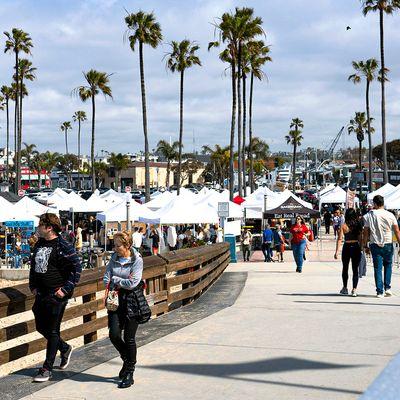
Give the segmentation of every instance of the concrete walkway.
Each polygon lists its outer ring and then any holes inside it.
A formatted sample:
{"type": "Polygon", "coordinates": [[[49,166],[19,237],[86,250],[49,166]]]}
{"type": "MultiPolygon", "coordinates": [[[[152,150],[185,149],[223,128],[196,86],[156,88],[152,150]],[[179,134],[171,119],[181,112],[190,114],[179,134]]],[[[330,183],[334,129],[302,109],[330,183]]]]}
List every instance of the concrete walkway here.
{"type": "MultiPolygon", "coordinates": [[[[320,246],[314,243],[308,256],[309,260],[324,259],[328,261],[307,261],[302,274],[296,274],[291,252],[285,252],[286,263],[266,263],[256,261],[229,265],[228,272],[248,272],[246,284],[235,304],[140,348],[134,386],[124,390],[118,390],[116,378],[122,362],[117,358],[40,390],[25,398],[34,399],[110,399],[117,395],[119,399],[202,399],[277,399],[281,400],[316,399],[357,399],[398,351],[400,346],[400,297],[376,299],[371,268],[359,284],[359,298],[343,297],[337,294],[341,287],[341,262],[332,262],[333,242],[325,237],[320,246]]],[[[393,291],[400,293],[399,273],[395,271],[393,278],[393,291]]],[[[256,252],[251,259],[256,260],[262,258],[256,252]]]]}

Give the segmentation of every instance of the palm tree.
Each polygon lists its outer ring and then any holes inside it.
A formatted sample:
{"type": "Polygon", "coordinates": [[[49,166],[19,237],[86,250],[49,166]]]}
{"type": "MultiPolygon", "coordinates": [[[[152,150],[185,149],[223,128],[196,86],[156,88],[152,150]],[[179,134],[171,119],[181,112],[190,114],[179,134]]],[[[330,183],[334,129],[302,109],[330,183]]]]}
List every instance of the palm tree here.
{"type": "MultiPolygon", "coordinates": [[[[19,74],[20,70],[19,65],[19,53],[31,54],[31,48],[33,47],[32,40],[29,34],[20,29],[13,28],[11,32],[4,32],[6,38],[5,48],[4,52],[13,52],[15,55],[15,73],[16,77],[15,81],[16,85],[15,108],[15,115],[14,132],[16,138],[20,131],[19,110],[20,81],[19,74]]],[[[16,183],[14,186],[15,194],[21,188],[21,162],[20,157],[21,146],[17,147],[17,154],[15,155],[16,161],[16,183]]]]}
{"type": "MultiPolygon", "coordinates": [[[[87,120],[87,117],[85,111],[76,111],[72,117],[72,118],[74,122],[78,122],[78,159],[80,163],[80,152],[81,132],[81,123],[87,120]]],[[[78,181],[79,189],[81,189],[82,185],[81,186],[80,171],[80,167],[78,170],[78,181]]]]}
{"type": "Polygon", "coordinates": [[[35,155],[32,159],[31,161],[32,169],[33,171],[37,171],[38,179],[38,187],[40,190],[41,186],[41,172],[46,166],[46,157],[45,153],[40,153],[37,151],[35,155]]]}
{"type": "Polygon", "coordinates": [[[72,172],[79,168],[79,162],[77,156],[73,154],[67,154],[61,155],[58,158],[58,162],[56,165],[59,170],[60,170],[67,176],[68,188],[72,188],[72,172]]]}
{"type": "Polygon", "coordinates": [[[268,62],[272,62],[272,59],[269,55],[270,51],[270,47],[266,45],[263,41],[253,41],[248,44],[247,49],[249,53],[249,58],[250,82],[249,105],[249,156],[250,164],[249,177],[251,188],[251,192],[255,191],[254,190],[253,162],[253,158],[250,156],[253,152],[252,147],[253,142],[252,121],[253,99],[254,81],[254,77],[261,81],[264,78],[265,74],[261,68],[268,62]]]}
{"type": "Polygon", "coordinates": [[[292,173],[292,188],[293,192],[295,191],[296,175],[296,157],[297,147],[301,145],[301,141],[303,140],[303,136],[301,135],[302,131],[300,130],[304,128],[303,121],[298,118],[293,118],[290,125],[290,129],[289,134],[284,137],[287,143],[293,145],[293,150],[292,173]]]}
{"type": "Polygon", "coordinates": [[[117,153],[111,153],[109,159],[110,166],[114,167],[114,168],[116,172],[116,179],[115,183],[117,187],[121,186],[121,172],[129,167],[130,163],[130,160],[127,155],[123,155],[122,153],[115,154],[117,153]]]}
{"type": "Polygon", "coordinates": [[[176,71],[180,73],[180,113],[179,136],[178,166],[177,171],[178,178],[177,189],[178,196],[180,192],[181,170],[183,139],[183,98],[184,76],[185,70],[195,65],[201,66],[201,62],[198,56],[194,53],[198,52],[199,46],[186,39],[180,42],[172,41],[170,45],[172,49],[168,54],[168,58],[166,64],[168,69],[174,73],[176,71]]]}
{"type": "Polygon", "coordinates": [[[223,182],[228,176],[227,172],[229,171],[230,159],[230,146],[225,147],[221,147],[221,146],[217,144],[212,148],[207,145],[202,146],[202,154],[209,154],[211,161],[211,168],[212,174],[215,180],[221,185],[223,185],[223,182]]]}
{"type": "Polygon", "coordinates": [[[72,130],[71,122],[70,121],[66,121],[62,123],[60,127],[60,130],[64,133],[65,137],[66,154],[69,154],[68,149],[68,138],[67,140],[68,134],[68,130],[72,130]]]}
{"type": "Polygon", "coordinates": [[[100,187],[104,184],[103,183],[108,171],[108,165],[103,162],[99,161],[94,163],[95,169],[96,180],[98,184],[99,188],[100,187]]]}
{"type": "MultiPolygon", "coordinates": [[[[252,137],[252,140],[247,147],[246,145],[245,151],[248,155],[249,160],[247,164],[249,171],[252,164],[254,168],[253,174],[255,170],[258,175],[262,169],[264,171],[264,161],[269,155],[269,145],[263,140],[258,137],[252,137]],[[251,147],[251,152],[250,150],[251,147]]],[[[249,184],[254,187],[254,182],[249,184]]]]}
{"type": "Polygon", "coordinates": [[[375,130],[371,125],[372,119],[369,121],[367,120],[365,112],[356,112],[354,118],[350,120],[348,127],[348,134],[355,133],[359,144],[359,170],[362,171],[362,143],[365,137],[365,133],[369,128],[371,133],[375,130]]]}
{"type": "Polygon", "coordinates": [[[12,99],[13,95],[13,91],[11,87],[4,85],[3,85],[0,90],[2,95],[4,99],[4,105],[6,109],[6,123],[7,129],[6,127],[7,132],[6,143],[7,154],[6,167],[6,178],[8,182],[9,176],[9,153],[10,149],[9,142],[10,137],[9,126],[9,100],[12,99]]]}
{"type": "Polygon", "coordinates": [[[29,184],[29,188],[31,185],[31,170],[33,170],[33,161],[36,156],[39,152],[36,150],[36,145],[34,144],[28,144],[24,142],[23,144],[25,148],[21,150],[21,158],[25,158],[26,162],[26,164],[29,170],[28,174],[29,178],[28,177],[29,184]]]}
{"type": "MultiPolygon", "coordinates": [[[[242,183],[242,176],[241,173],[244,167],[244,154],[242,144],[242,112],[241,89],[241,82],[243,77],[242,70],[242,57],[243,49],[248,41],[252,40],[257,36],[263,34],[264,32],[261,26],[263,20],[259,17],[253,17],[254,11],[252,8],[245,7],[243,8],[236,8],[235,13],[235,19],[237,43],[237,85],[238,107],[238,175],[239,195],[243,196],[242,187],[243,182],[244,189],[246,187],[245,172],[243,170],[244,178],[242,183]]],[[[245,86],[243,96],[245,97],[245,86]]]]}
{"type": "MultiPolygon", "coordinates": [[[[32,66],[32,62],[26,59],[20,59],[19,62],[19,74],[18,72],[19,80],[19,122],[19,126],[17,138],[17,148],[19,152],[21,152],[22,136],[22,112],[23,98],[28,94],[25,85],[24,80],[32,81],[36,78],[35,74],[36,68],[32,66]]],[[[15,82],[17,79],[17,73],[14,76],[15,82]]]]}
{"type": "Polygon", "coordinates": [[[152,48],[156,48],[162,41],[162,36],[160,24],[156,22],[155,17],[153,13],[146,13],[140,10],[137,14],[133,13],[129,14],[125,17],[125,22],[128,28],[126,32],[129,42],[131,50],[135,52],[135,47],[138,42],[139,48],[139,55],[140,73],[141,85],[142,107],[143,126],[145,150],[145,200],[147,203],[150,199],[150,175],[149,152],[149,148],[147,126],[146,96],[145,89],[144,66],[143,47],[144,44],[149,44],[152,48]]]}
{"type": "Polygon", "coordinates": [[[379,65],[377,59],[367,59],[369,60],[359,62],[353,61],[352,65],[356,72],[348,77],[348,80],[353,82],[355,84],[360,83],[362,78],[360,77],[364,76],[366,81],[366,101],[367,123],[368,145],[368,155],[369,165],[368,184],[369,192],[373,191],[372,190],[372,175],[373,171],[372,162],[372,141],[370,121],[369,91],[371,82],[376,79],[376,75],[379,65]]]}
{"type": "MultiPolygon", "coordinates": [[[[170,145],[166,140],[160,140],[157,145],[157,152],[164,157],[167,161],[166,181],[165,185],[168,190],[170,185],[170,180],[171,162],[178,159],[181,148],[180,144],[177,140],[170,145]]],[[[180,177],[178,174],[178,182],[180,182],[180,177]]]]}
{"type": "Polygon", "coordinates": [[[386,115],[385,92],[385,63],[384,40],[384,14],[391,14],[400,8],[400,0],[362,0],[363,12],[364,16],[371,12],[379,11],[380,35],[380,71],[379,71],[381,79],[381,115],[382,137],[382,148],[383,168],[384,170],[383,179],[385,185],[388,181],[387,151],[386,138],[386,115]]]}
{"type": "Polygon", "coordinates": [[[100,72],[92,69],[86,73],[83,73],[85,79],[88,85],[83,85],[75,88],[73,92],[84,102],[91,98],[92,106],[92,116],[91,139],[91,164],[92,186],[92,191],[96,190],[96,182],[94,158],[95,134],[95,114],[96,110],[95,103],[95,98],[99,93],[103,94],[105,98],[109,97],[112,98],[112,91],[109,85],[109,78],[111,75],[104,72],[100,72]]]}
{"type": "Polygon", "coordinates": [[[41,165],[43,170],[44,169],[45,169],[50,179],[50,184],[51,182],[51,172],[56,165],[58,164],[60,155],[59,153],[55,152],[46,151],[45,153],[42,153],[41,158],[42,156],[44,161],[41,165]]]}

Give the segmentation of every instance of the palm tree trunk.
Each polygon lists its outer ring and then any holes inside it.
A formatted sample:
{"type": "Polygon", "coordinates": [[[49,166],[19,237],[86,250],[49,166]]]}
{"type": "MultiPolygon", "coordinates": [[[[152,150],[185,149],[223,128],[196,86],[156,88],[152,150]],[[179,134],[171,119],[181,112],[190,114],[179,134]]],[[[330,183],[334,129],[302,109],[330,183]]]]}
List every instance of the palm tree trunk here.
{"type": "Polygon", "coordinates": [[[242,144],[242,168],[243,178],[244,196],[248,195],[247,194],[246,177],[246,167],[245,163],[246,145],[246,76],[243,72],[243,126],[242,133],[243,137],[242,144]]]}
{"type": "Polygon", "coordinates": [[[19,184],[18,189],[22,188],[21,187],[21,157],[22,137],[22,115],[23,95],[23,89],[22,91],[23,85],[23,80],[21,76],[20,98],[19,101],[20,101],[19,106],[19,122],[17,140],[18,161],[19,165],[18,171],[19,175],[19,179],[18,180],[19,184]]]}
{"type": "Polygon", "coordinates": [[[234,183],[234,147],[235,131],[236,109],[236,92],[235,69],[235,63],[233,60],[231,64],[232,94],[232,106],[231,125],[230,144],[229,175],[229,182],[230,200],[233,201],[234,183]]]}
{"type": "Polygon", "coordinates": [[[9,141],[10,137],[9,126],[9,100],[7,97],[6,104],[6,118],[7,130],[6,147],[7,151],[6,168],[6,181],[9,182],[9,141]]]}
{"type": "Polygon", "coordinates": [[[92,126],[91,147],[91,165],[92,185],[92,191],[94,192],[96,189],[96,180],[94,164],[94,155],[95,135],[95,95],[93,91],[92,92],[92,126]]]}
{"type": "Polygon", "coordinates": [[[78,119],[78,185],[79,189],[82,189],[82,187],[80,175],[80,143],[81,125],[81,121],[82,120],[78,119]]]}
{"type": "Polygon", "coordinates": [[[238,57],[237,74],[237,95],[238,117],[237,125],[238,129],[238,188],[239,196],[241,197],[243,196],[242,187],[242,150],[241,146],[242,138],[242,114],[241,91],[241,44],[239,43],[238,57]]]}
{"type": "Polygon", "coordinates": [[[15,175],[14,192],[17,193],[20,187],[20,156],[18,152],[18,144],[19,122],[19,63],[18,50],[15,53],[16,62],[15,60],[16,82],[15,105],[15,124],[14,128],[15,144],[15,175]]]}
{"type": "Polygon", "coordinates": [[[368,162],[369,166],[368,179],[368,188],[369,192],[372,192],[372,176],[373,172],[372,159],[372,139],[370,121],[370,116],[369,95],[369,91],[370,83],[367,78],[366,95],[366,102],[367,122],[368,144],[368,162]]]}
{"type": "Polygon", "coordinates": [[[166,187],[167,191],[169,189],[170,173],[170,166],[171,162],[168,158],[167,163],[167,169],[166,174],[167,172],[166,179],[166,187]]]}
{"type": "Polygon", "coordinates": [[[146,105],[145,84],[144,73],[143,50],[143,43],[139,40],[139,51],[140,73],[141,84],[142,106],[143,130],[144,134],[145,160],[145,200],[146,202],[150,201],[150,176],[149,153],[149,148],[147,128],[147,116],[146,105]]]}
{"type": "Polygon", "coordinates": [[[381,64],[381,114],[382,136],[382,147],[383,167],[384,171],[383,176],[383,182],[385,185],[388,181],[388,171],[387,156],[386,133],[386,121],[385,98],[385,73],[384,50],[384,17],[383,10],[384,9],[380,8],[380,42],[381,64]]]}
{"type": "Polygon", "coordinates": [[[180,80],[180,115],[179,136],[179,140],[178,161],[178,177],[177,194],[179,195],[180,191],[181,173],[181,165],[183,138],[183,98],[184,76],[184,70],[181,71],[180,80]]]}
{"type": "Polygon", "coordinates": [[[68,148],[67,133],[67,129],[65,129],[65,142],[66,150],[66,154],[68,154],[68,148]]]}
{"type": "Polygon", "coordinates": [[[254,175],[253,169],[254,167],[253,163],[252,144],[252,111],[253,93],[253,89],[254,75],[252,71],[251,76],[250,85],[249,106],[249,152],[248,157],[250,161],[250,167],[249,176],[251,192],[252,194],[254,191],[254,179],[253,175],[254,175]]]}
{"type": "Polygon", "coordinates": [[[359,170],[361,173],[362,169],[362,143],[363,142],[359,141],[359,170]]]}
{"type": "Polygon", "coordinates": [[[297,148],[297,144],[295,141],[294,145],[293,154],[293,160],[292,165],[293,163],[292,174],[292,189],[293,193],[295,193],[295,189],[296,175],[296,156],[297,148]]]}

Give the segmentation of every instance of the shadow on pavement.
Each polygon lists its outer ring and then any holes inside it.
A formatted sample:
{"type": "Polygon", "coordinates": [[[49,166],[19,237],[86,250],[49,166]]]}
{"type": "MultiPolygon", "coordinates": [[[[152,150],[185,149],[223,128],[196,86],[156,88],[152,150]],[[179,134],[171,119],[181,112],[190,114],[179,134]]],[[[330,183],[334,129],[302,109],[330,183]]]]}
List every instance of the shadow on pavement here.
{"type": "MultiPolygon", "coordinates": [[[[309,297],[333,297],[348,298],[352,298],[352,296],[348,295],[342,295],[338,293],[288,293],[277,293],[277,295],[284,296],[288,296],[309,297]]],[[[375,295],[371,295],[357,294],[357,298],[376,298],[376,296],[375,295]]]]}
{"type": "Polygon", "coordinates": [[[363,365],[358,365],[338,364],[314,361],[304,359],[289,357],[280,357],[282,358],[267,359],[258,361],[227,364],[158,364],[140,367],[145,368],[171,372],[214,377],[235,380],[258,383],[297,387],[320,390],[356,394],[361,394],[362,392],[338,388],[322,386],[274,381],[236,376],[235,375],[261,374],[278,373],[302,370],[320,370],[354,368],[366,367],[363,365]]]}
{"type": "Polygon", "coordinates": [[[393,306],[395,307],[400,306],[400,304],[384,303],[367,303],[355,301],[343,301],[339,302],[319,301],[309,301],[303,300],[305,301],[298,300],[300,301],[295,301],[295,303],[322,304],[340,304],[359,305],[363,305],[368,306],[372,305],[379,306],[393,306]]]}

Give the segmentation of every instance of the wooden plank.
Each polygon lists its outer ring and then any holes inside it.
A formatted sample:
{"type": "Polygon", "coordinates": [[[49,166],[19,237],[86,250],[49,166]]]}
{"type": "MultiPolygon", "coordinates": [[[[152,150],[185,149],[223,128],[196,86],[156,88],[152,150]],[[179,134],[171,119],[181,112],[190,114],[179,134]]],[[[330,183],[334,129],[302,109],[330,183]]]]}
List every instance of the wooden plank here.
{"type": "MultiPolygon", "coordinates": [[[[22,344],[6,350],[0,351],[0,365],[2,365],[9,362],[45,349],[47,344],[47,340],[43,338],[34,340],[28,343],[22,344]]],[[[61,332],[63,340],[68,340],[85,335],[98,330],[107,326],[108,320],[108,315],[94,320],[87,323],[72,327],[61,332]]]]}
{"type": "Polygon", "coordinates": [[[155,305],[151,307],[152,315],[155,316],[158,314],[164,313],[168,312],[169,309],[167,301],[160,303],[155,305]]]}
{"type": "MultiPolygon", "coordinates": [[[[93,342],[97,340],[97,331],[94,331],[84,335],[84,344],[87,344],[93,342]]],[[[83,315],[83,324],[93,321],[97,319],[96,311],[94,311],[87,314],[83,315]]],[[[83,304],[88,303],[89,303],[96,300],[96,293],[92,293],[82,296],[82,298],[83,304]]]]}
{"type": "Polygon", "coordinates": [[[226,253],[221,256],[215,260],[201,268],[196,271],[185,274],[167,278],[167,286],[169,291],[171,286],[174,286],[195,281],[199,279],[203,276],[207,274],[217,267],[227,259],[230,255],[226,253]]]}
{"type": "Polygon", "coordinates": [[[227,266],[229,264],[229,260],[225,260],[222,264],[203,280],[196,285],[182,290],[177,292],[171,293],[168,294],[168,303],[170,304],[182,300],[190,298],[194,296],[206,287],[215,279],[220,275],[227,266]]]}
{"type": "Polygon", "coordinates": [[[147,295],[146,296],[147,301],[150,303],[150,302],[154,304],[159,302],[167,300],[168,294],[167,290],[166,290],[155,293],[154,293],[147,295]]]}
{"type": "MultiPolygon", "coordinates": [[[[35,320],[33,319],[23,322],[19,323],[0,329],[0,342],[4,342],[21,336],[35,332],[36,330],[35,320]]],[[[93,301],[68,308],[66,310],[63,318],[63,322],[79,317],[94,311],[98,311],[104,308],[104,304],[103,299],[98,299],[93,301]]]]}

